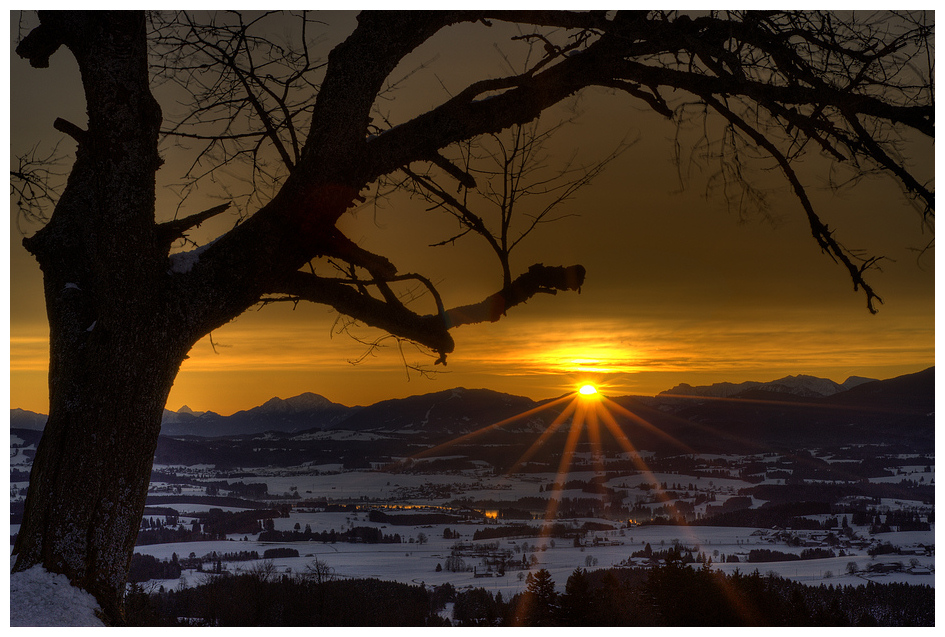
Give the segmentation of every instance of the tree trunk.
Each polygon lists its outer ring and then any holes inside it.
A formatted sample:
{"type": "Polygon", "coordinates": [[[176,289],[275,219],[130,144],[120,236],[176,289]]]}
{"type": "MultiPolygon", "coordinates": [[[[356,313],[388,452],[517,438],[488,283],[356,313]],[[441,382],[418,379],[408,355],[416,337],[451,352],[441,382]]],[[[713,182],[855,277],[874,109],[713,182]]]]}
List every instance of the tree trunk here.
{"type": "Polygon", "coordinates": [[[23,522],[14,549],[17,571],[39,563],[49,571],[66,574],[72,583],[92,593],[101,605],[108,623],[121,622],[121,600],[143,510],[165,402],[181,362],[180,349],[153,334],[134,334],[132,329],[105,334],[95,342],[99,325],[83,335],[87,342],[84,347],[61,347],[63,321],[51,321],[50,415],[33,464],[23,522]],[[101,340],[111,344],[101,348],[101,340]]]}
{"type": "Polygon", "coordinates": [[[136,12],[40,12],[41,23],[16,49],[35,66],[44,66],[53,51],[65,44],[79,63],[88,110],[88,130],[72,124],[62,125],[78,142],[73,170],[48,224],[23,243],[41,265],[50,333],[49,418],[33,464],[23,522],[14,549],[14,572],[39,564],[95,595],[108,623],[121,622],[121,598],[144,504],[165,401],[187,350],[200,336],[178,300],[180,293],[168,276],[167,247],[155,229],[155,173],[160,164],[156,145],[162,114],[149,89],[144,14],[136,12]]]}

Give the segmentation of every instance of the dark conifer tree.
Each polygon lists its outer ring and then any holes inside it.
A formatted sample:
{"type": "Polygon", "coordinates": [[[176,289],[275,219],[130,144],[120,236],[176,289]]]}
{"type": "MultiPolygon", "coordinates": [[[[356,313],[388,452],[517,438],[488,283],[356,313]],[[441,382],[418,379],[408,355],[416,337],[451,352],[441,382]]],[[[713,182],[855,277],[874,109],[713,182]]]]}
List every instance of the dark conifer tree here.
{"type": "Polygon", "coordinates": [[[517,611],[517,623],[521,625],[542,627],[555,625],[555,619],[557,612],[557,596],[554,582],[549,571],[540,568],[535,574],[529,573],[526,578],[526,589],[520,600],[520,605],[517,611]]]}
{"type": "Polygon", "coordinates": [[[558,623],[563,626],[587,626],[596,624],[597,612],[596,605],[586,571],[578,567],[567,580],[564,593],[560,598],[560,602],[558,610],[558,623]]]}

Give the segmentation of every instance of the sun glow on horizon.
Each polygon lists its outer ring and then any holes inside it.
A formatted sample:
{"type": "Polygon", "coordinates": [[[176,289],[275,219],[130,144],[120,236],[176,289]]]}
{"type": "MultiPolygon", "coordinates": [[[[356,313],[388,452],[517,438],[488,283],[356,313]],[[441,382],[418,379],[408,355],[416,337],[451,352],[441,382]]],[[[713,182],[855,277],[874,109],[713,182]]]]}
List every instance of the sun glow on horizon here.
{"type": "Polygon", "coordinates": [[[597,388],[591,384],[585,384],[580,387],[578,391],[582,396],[586,397],[597,396],[598,392],[597,388]]]}

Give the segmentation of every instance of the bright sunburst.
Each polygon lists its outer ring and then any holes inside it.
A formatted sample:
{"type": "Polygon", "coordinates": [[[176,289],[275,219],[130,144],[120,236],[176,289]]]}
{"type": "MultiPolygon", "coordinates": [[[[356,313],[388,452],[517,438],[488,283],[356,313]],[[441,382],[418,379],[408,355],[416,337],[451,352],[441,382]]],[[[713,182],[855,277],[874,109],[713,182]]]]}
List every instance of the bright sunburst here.
{"type": "Polygon", "coordinates": [[[597,388],[591,384],[585,384],[578,389],[579,393],[585,397],[596,396],[598,392],[597,388]]]}

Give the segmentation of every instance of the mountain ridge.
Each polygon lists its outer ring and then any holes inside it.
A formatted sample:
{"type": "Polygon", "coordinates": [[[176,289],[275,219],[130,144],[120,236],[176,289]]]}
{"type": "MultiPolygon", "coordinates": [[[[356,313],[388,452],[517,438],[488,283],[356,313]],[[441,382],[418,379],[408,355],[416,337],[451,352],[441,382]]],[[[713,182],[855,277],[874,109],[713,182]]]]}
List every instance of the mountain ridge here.
{"type": "Polygon", "coordinates": [[[785,376],[772,381],[747,381],[740,383],[722,382],[709,385],[693,386],[683,383],[656,395],[665,397],[680,396],[697,396],[721,398],[735,397],[745,392],[759,390],[769,392],[790,394],[809,397],[827,397],[846,391],[862,384],[878,380],[856,376],[851,376],[841,384],[829,379],[802,374],[785,376]]]}
{"type": "MultiPolygon", "coordinates": [[[[338,430],[361,432],[376,431],[405,434],[460,435],[486,425],[506,420],[547,403],[492,390],[458,387],[430,393],[382,401],[363,407],[349,407],[310,391],[284,399],[275,397],[256,407],[223,416],[211,411],[199,412],[185,406],[176,412],[165,409],[162,427],[162,436],[222,437],[280,432],[289,434],[316,433],[338,430]]],[[[851,375],[844,383],[801,374],[766,382],[722,383],[694,387],[684,383],[645,400],[659,402],[664,411],[677,409],[681,400],[689,404],[702,398],[742,398],[753,402],[824,400],[836,405],[845,404],[866,408],[889,409],[891,405],[906,402],[912,404],[915,412],[934,410],[934,366],[917,373],[880,381],[851,375]]],[[[20,409],[11,409],[11,428],[42,429],[47,416],[20,409]]],[[[540,430],[546,425],[540,417],[525,417],[511,419],[502,429],[521,432],[540,430]]]]}

